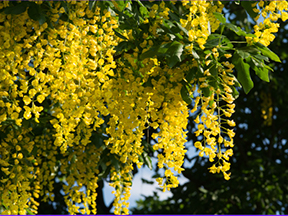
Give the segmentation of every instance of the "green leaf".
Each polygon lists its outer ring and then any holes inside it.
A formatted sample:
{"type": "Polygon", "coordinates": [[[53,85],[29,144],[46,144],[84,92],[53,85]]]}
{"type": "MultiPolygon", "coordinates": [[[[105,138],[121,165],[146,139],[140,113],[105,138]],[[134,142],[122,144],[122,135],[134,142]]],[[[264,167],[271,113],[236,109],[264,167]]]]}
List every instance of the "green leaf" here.
{"type": "Polygon", "coordinates": [[[233,64],[234,64],[236,69],[237,69],[237,78],[243,87],[245,93],[248,94],[251,89],[252,89],[254,85],[252,80],[250,76],[249,68],[250,68],[249,64],[245,63],[242,58],[241,58],[237,52],[235,52],[235,53],[232,60],[233,64]]]}
{"type": "Polygon", "coordinates": [[[221,40],[219,38],[209,39],[209,37],[205,44],[205,49],[211,49],[217,46],[221,43],[221,40]]]}
{"type": "Polygon", "coordinates": [[[123,51],[128,50],[131,48],[134,48],[134,44],[132,42],[128,41],[123,41],[119,43],[115,48],[116,51],[119,52],[123,51]]]}
{"type": "Polygon", "coordinates": [[[262,44],[258,42],[256,43],[255,44],[261,52],[263,55],[268,57],[272,60],[277,62],[281,62],[280,58],[273,52],[268,48],[262,44]]]}
{"type": "Polygon", "coordinates": [[[28,14],[30,18],[34,20],[39,22],[40,25],[44,24],[46,20],[45,13],[43,13],[41,8],[40,5],[35,4],[37,3],[32,3],[29,8],[28,10],[28,14]]]}
{"type": "Polygon", "coordinates": [[[15,6],[11,6],[4,9],[4,12],[7,14],[16,14],[14,15],[20,14],[26,11],[27,7],[29,6],[31,2],[23,2],[19,3],[15,6]]]}
{"type": "Polygon", "coordinates": [[[222,44],[226,46],[221,46],[221,48],[226,49],[228,49],[233,48],[233,44],[231,42],[226,36],[219,34],[213,34],[209,35],[208,39],[205,44],[205,48],[208,49],[214,48],[216,46],[222,44]]]}
{"type": "Polygon", "coordinates": [[[89,6],[89,10],[93,10],[92,9],[95,3],[95,1],[91,1],[93,0],[89,1],[88,6],[89,6]]]}
{"type": "Polygon", "coordinates": [[[232,88],[233,93],[232,91],[232,95],[236,100],[239,96],[239,92],[237,90],[234,86],[230,86],[230,88],[232,88]]]}
{"type": "Polygon", "coordinates": [[[154,181],[150,181],[143,178],[141,178],[142,183],[150,184],[153,185],[154,183],[154,181]]]}
{"type": "Polygon", "coordinates": [[[111,155],[110,160],[111,158],[111,163],[116,170],[116,171],[120,170],[120,161],[119,161],[114,157],[116,156],[111,155]]]}
{"type": "Polygon", "coordinates": [[[192,103],[192,100],[189,94],[189,92],[186,85],[183,85],[180,92],[181,94],[182,99],[189,105],[192,103]]]}
{"type": "Polygon", "coordinates": [[[171,68],[173,68],[179,61],[179,59],[175,56],[171,56],[173,57],[168,57],[167,61],[167,65],[171,68]]]}
{"type": "Polygon", "coordinates": [[[34,214],[28,207],[26,210],[29,216],[30,215],[34,215],[34,214]]]}
{"type": "Polygon", "coordinates": [[[116,36],[117,36],[122,39],[127,40],[129,40],[127,38],[114,29],[112,30],[115,32],[116,36]]]}
{"type": "Polygon", "coordinates": [[[148,167],[151,171],[153,167],[152,165],[152,161],[148,154],[146,154],[148,153],[144,151],[142,155],[143,155],[144,161],[144,162],[148,167]]]}
{"type": "Polygon", "coordinates": [[[149,50],[145,52],[140,55],[140,59],[142,60],[146,58],[151,58],[155,56],[162,56],[162,57],[166,55],[170,57],[168,58],[173,58],[175,62],[175,64],[171,66],[173,67],[179,60],[179,54],[181,57],[181,55],[183,51],[183,45],[180,43],[176,41],[172,42],[156,46],[152,46],[149,50]],[[182,51],[181,49],[182,47],[182,51]]]}
{"type": "Polygon", "coordinates": [[[205,88],[201,88],[202,91],[205,97],[210,97],[212,93],[212,91],[209,91],[211,90],[207,87],[203,87],[205,88]]]}
{"type": "Polygon", "coordinates": [[[192,52],[192,56],[196,59],[200,59],[200,58],[196,51],[193,49],[192,52]]]}
{"type": "Polygon", "coordinates": [[[236,49],[239,50],[247,52],[251,54],[257,55],[257,54],[261,52],[256,48],[253,46],[244,46],[246,47],[241,47],[236,49]]]}
{"type": "Polygon", "coordinates": [[[275,71],[270,67],[268,65],[264,64],[264,67],[269,70],[273,72],[275,71]]]}
{"type": "Polygon", "coordinates": [[[264,81],[269,82],[270,82],[269,75],[269,70],[265,68],[261,69],[260,69],[256,67],[254,68],[256,69],[254,69],[257,76],[264,81]]]}
{"type": "Polygon", "coordinates": [[[137,0],[137,1],[140,6],[139,10],[142,16],[144,17],[149,15],[149,11],[147,9],[142,3],[140,0],[137,0]]]}
{"type": "Polygon", "coordinates": [[[141,60],[148,58],[151,58],[157,55],[158,53],[158,49],[159,51],[160,46],[152,46],[149,50],[141,54],[140,57],[141,60]]]}
{"type": "Polygon", "coordinates": [[[239,27],[233,24],[229,23],[224,23],[225,26],[236,33],[238,36],[242,36],[257,37],[253,34],[250,34],[243,30],[239,27]]]}
{"type": "Polygon", "coordinates": [[[165,54],[167,58],[166,59],[167,63],[170,68],[174,67],[178,62],[181,62],[181,56],[183,52],[184,48],[183,50],[184,45],[179,42],[175,41],[171,42],[173,43],[169,43],[169,47],[166,53],[165,54]]]}
{"type": "Polygon", "coordinates": [[[104,170],[100,173],[98,175],[98,181],[99,181],[103,178],[105,178],[109,175],[110,171],[111,170],[107,169],[105,170],[104,170]]]}
{"type": "Polygon", "coordinates": [[[251,67],[255,72],[258,77],[264,81],[268,82],[270,81],[269,77],[269,73],[268,69],[264,67],[264,63],[262,62],[259,63],[259,61],[252,58],[248,58],[247,61],[251,67]]]}
{"type": "Polygon", "coordinates": [[[236,50],[237,54],[243,59],[245,59],[249,57],[251,55],[249,53],[241,50],[236,50]]]}
{"type": "Polygon", "coordinates": [[[89,10],[92,10],[90,11],[95,12],[96,8],[96,2],[98,1],[94,0],[90,0],[89,3],[89,10]]]}
{"type": "Polygon", "coordinates": [[[218,70],[215,64],[213,64],[211,68],[209,70],[212,76],[213,75],[214,77],[218,77],[218,70]]]}
{"type": "Polygon", "coordinates": [[[161,177],[161,175],[157,173],[155,174],[150,178],[156,178],[161,177]]]}
{"type": "Polygon", "coordinates": [[[269,62],[269,58],[265,56],[259,55],[261,54],[256,54],[258,55],[253,55],[253,59],[254,58],[260,61],[265,60],[263,61],[269,62]]]}
{"type": "Polygon", "coordinates": [[[217,20],[218,19],[221,23],[225,24],[223,23],[226,23],[226,18],[223,16],[224,15],[218,12],[215,12],[213,13],[217,20]]]}
{"type": "Polygon", "coordinates": [[[176,25],[177,23],[178,28],[186,34],[186,36],[189,36],[188,30],[181,26],[181,24],[177,22],[176,25]]]}
{"type": "Polygon", "coordinates": [[[122,1],[116,0],[118,1],[113,1],[118,5],[116,7],[118,8],[120,12],[124,10],[127,4],[127,1],[122,1]]]}
{"type": "MultiPolygon", "coordinates": [[[[180,22],[180,18],[176,15],[172,12],[174,12],[176,11],[171,12],[173,11],[168,10],[170,11],[168,12],[170,17],[171,17],[172,20],[176,21],[176,23],[179,23],[180,22]]],[[[171,5],[175,7],[173,4],[171,5]]],[[[183,28],[182,25],[181,27],[183,28]]]]}
{"type": "Polygon", "coordinates": [[[250,16],[253,20],[258,14],[259,13],[254,12],[253,9],[252,4],[254,4],[254,2],[250,1],[241,1],[241,5],[246,11],[250,16]]]}
{"type": "Polygon", "coordinates": [[[190,69],[188,73],[185,77],[185,79],[186,79],[189,84],[191,80],[194,79],[198,70],[198,68],[196,67],[194,67],[190,69]]]}

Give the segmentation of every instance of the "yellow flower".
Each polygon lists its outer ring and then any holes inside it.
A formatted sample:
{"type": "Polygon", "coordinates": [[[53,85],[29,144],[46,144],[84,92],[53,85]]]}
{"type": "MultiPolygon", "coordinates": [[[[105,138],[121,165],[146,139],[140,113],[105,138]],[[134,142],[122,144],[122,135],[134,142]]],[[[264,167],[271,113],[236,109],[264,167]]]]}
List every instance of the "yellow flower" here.
{"type": "Polygon", "coordinates": [[[41,103],[45,100],[45,96],[41,94],[37,96],[37,100],[40,104],[41,103]]]}
{"type": "Polygon", "coordinates": [[[25,105],[29,105],[31,102],[30,96],[29,98],[26,94],[23,98],[23,100],[25,104],[25,105]]]}
{"type": "Polygon", "coordinates": [[[227,122],[229,126],[233,127],[237,124],[232,120],[228,120],[227,122]]]}
{"type": "Polygon", "coordinates": [[[217,168],[214,163],[213,166],[209,168],[208,168],[211,173],[215,174],[217,170],[217,168]]]}
{"type": "Polygon", "coordinates": [[[227,174],[226,172],[223,172],[224,178],[225,180],[229,180],[230,178],[231,173],[227,174]]]}
{"type": "Polygon", "coordinates": [[[22,153],[18,153],[18,154],[17,158],[20,159],[24,158],[23,157],[23,154],[22,153]]]}

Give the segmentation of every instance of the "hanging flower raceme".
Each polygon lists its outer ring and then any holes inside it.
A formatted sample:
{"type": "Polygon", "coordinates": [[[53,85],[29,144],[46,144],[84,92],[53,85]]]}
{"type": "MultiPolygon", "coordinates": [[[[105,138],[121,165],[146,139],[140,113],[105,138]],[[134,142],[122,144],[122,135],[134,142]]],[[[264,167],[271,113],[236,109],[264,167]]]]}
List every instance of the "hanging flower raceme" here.
{"type": "Polygon", "coordinates": [[[288,4],[287,1],[272,1],[266,2],[261,0],[261,1],[254,3],[254,12],[258,13],[258,17],[257,15],[254,20],[258,22],[255,26],[254,24],[254,29],[255,33],[253,34],[257,37],[246,37],[247,41],[247,42],[251,43],[252,41],[255,42],[259,42],[264,45],[267,46],[275,39],[275,37],[272,33],[277,33],[280,25],[276,21],[281,18],[284,23],[288,18],[288,14],[287,12],[288,8],[288,4]],[[260,22],[259,21],[261,16],[264,20],[260,22]]]}
{"type": "MultiPolygon", "coordinates": [[[[233,74],[238,63],[249,64],[248,57],[243,63],[240,53],[224,35],[214,34],[220,25],[228,26],[221,14],[224,5],[219,1],[150,1],[145,2],[129,1],[125,4],[121,1],[69,1],[6,1],[0,2],[0,186],[0,208],[3,214],[16,214],[37,213],[37,209],[41,202],[55,201],[54,184],[58,180],[63,182],[64,199],[70,214],[97,214],[97,181],[107,178],[114,189],[114,214],[128,214],[129,201],[134,165],[140,168],[145,162],[144,155],[153,154],[158,158],[157,166],[164,170],[164,174],[156,180],[164,191],[179,186],[178,176],[183,171],[189,108],[193,100],[194,106],[190,112],[195,115],[196,130],[195,135],[200,139],[193,144],[199,151],[199,156],[207,156],[213,164],[209,169],[211,173],[222,173],[227,181],[230,177],[230,166],[229,159],[233,154],[233,140],[235,123],[232,118],[234,111],[237,80],[233,74]]],[[[287,1],[267,2],[259,1],[258,6],[265,20],[254,27],[254,37],[247,36],[243,31],[249,45],[253,46],[259,42],[265,47],[273,40],[273,33],[277,32],[279,25],[275,22],[280,17],[286,21],[287,1]]],[[[262,107],[270,119],[270,108],[262,107]]],[[[234,32],[239,33],[239,29],[231,28],[234,32]]],[[[252,52],[241,56],[253,56],[252,52]]],[[[262,52],[256,50],[258,57],[262,52]]],[[[263,64],[263,58],[257,62],[263,64]]]]}

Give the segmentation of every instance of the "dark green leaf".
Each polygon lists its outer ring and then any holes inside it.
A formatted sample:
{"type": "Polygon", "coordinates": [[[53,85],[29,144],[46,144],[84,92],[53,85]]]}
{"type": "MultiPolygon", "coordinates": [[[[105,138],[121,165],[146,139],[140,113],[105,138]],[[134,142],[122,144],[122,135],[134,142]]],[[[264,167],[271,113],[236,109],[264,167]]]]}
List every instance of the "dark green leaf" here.
{"type": "Polygon", "coordinates": [[[7,14],[16,14],[14,15],[20,14],[26,11],[27,7],[29,6],[31,2],[23,2],[19,3],[17,5],[8,7],[4,9],[4,12],[7,14]]]}
{"type": "Polygon", "coordinates": [[[221,43],[221,40],[219,38],[216,38],[212,39],[208,39],[205,44],[205,48],[207,49],[211,49],[217,46],[221,43]]]}
{"type": "Polygon", "coordinates": [[[112,30],[115,32],[116,36],[120,37],[121,39],[128,40],[127,38],[114,29],[112,30]]]}
{"type": "Polygon", "coordinates": [[[223,16],[224,15],[218,12],[215,12],[213,13],[216,18],[222,23],[226,23],[226,18],[223,16]]]}
{"type": "Polygon", "coordinates": [[[255,55],[253,55],[254,58],[260,61],[265,60],[263,61],[269,62],[269,58],[265,56],[263,56],[259,54],[255,55]]]}
{"type": "Polygon", "coordinates": [[[248,94],[251,89],[252,89],[254,85],[252,80],[250,76],[250,73],[249,68],[250,68],[249,64],[245,63],[242,58],[241,58],[237,52],[236,51],[233,57],[232,61],[235,66],[235,67],[237,70],[237,78],[243,87],[245,93],[248,94]]]}
{"type": "Polygon", "coordinates": [[[179,61],[179,59],[175,56],[171,56],[173,57],[168,57],[168,59],[166,59],[167,63],[167,65],[171,68],[173,68],[179,61]]]}
{"type": "Polygon", "coordinates": [[[121,42],[116,46],[115,50],[120,52],[125,50],[129,50],[129,49],[133,48],[134,44],[132,42],[128,41],[123,41],[121,42]]]}
{"type": "Polygon", "coordinates": [[[249,57],[251,55],[249,53],[241,50],[236,50],[237,54],[243,59],[245,59],[249,57]]]}
{"type": "Polygon", "coordinates": [[[255,72],[258,77],[264,81],[269,82],[270,82],[269,75],[269,70],[265,68],[262,69],[255,67],[255,72]]]}
{"type": "Polygon", "coordinates": [[[153,185],[154,183],[154,181],[150,181],[143,178],[141,178],[142,183],[150,184],[153,185]]]}
{"type": "Polygon", "coordinates": [[[120,164],[119,160],[116,159],[115,156],[111,156],[111,158],[110,156],[111,162],[113,166],[116,170],[116,171],[120,170],[120,164]]]}
{"type": "Polygon", "coordinates": [[[152,161],[148,154],[146,154],[148,153],[144,151],[142,155],[143,155],[144,161],[144,162],[148,167],[151,171],[153,167],[152,165],[152,161]]]}
{"type": "Polygon", "coordinates": [[[254,4],[254,2],[250,1],[241,1],[241,5],[246,11],[250,16],[253,20],[258,14],[259,13],[254,12],[253,9],[252,4],[254,4]]]}
{"type": "Polygon", "coordinates": [[[186,34],[186,36],[189,36],[188,30],[183,27],[182,26],[181,24],[177,22],[176,25],[177,23],[178,28],[186,34]]]}
{"type": "MultiPolygon", "coordinates": [[[[172,20],[176,21],[176,23],[179,23],[180,22],[180,18],[171,11],[169,11],[169,14],[172,20]]],[[[174,4],[173,6],[175,7],[174,4]]],[[[181,27],[182,27],[182,26],[181,25],[181,27]]]]}
{"type": "Polygon", "coordinates": [[[158,53],[158,49],[159,51],[160,46],[154,46],[152,47],[147,51],[143,53],[140,55],[140,59],[142,60],[146,58],[151,58],[157,55],[158,53]]]}
{"type": "Polygon", "coordinates": [[[273,52],[270,49],[258,42],[256,43],[255,44],[261,52],[263,55],[268,57],[272,60],[277,62],[281,62],[280,58],[273,52]]]}
{"type": "Polygon", "coordinates": [[[113,1],[118,5],[116,7],[118,8],[120,12],[124,10],[127,4],[127,1],[122,1],[116,0],[118,1],[113,1]]]}
{"type": "Polygon", "coordinates": [[[212,92],[213,91],[209,91],[211,90],[207,87],[203,88],[201,88],[202,91],[205,97],[207,97],[211,96],[212,92]]]}
{"type": "Polygon", "coordinates": [[[209,71],[211,74],[212,75],[215,77],[218,77],[218,69],[217,69],[215,64],[214,63],[212,67],[211,67],[209,71]]]}
{"type": "Polygon", "coordinates": [[[196,59],[200,59],[200,58],[196,51],[193,49],[192,52],[192,56],[196,59]]]}
{"type": "Polygon", "coordinates": [[[243,30],[239,27],[231,23],[225,23],[224,25],[228,28],[233,31],[239,36],[243,36],[256,37],[254,34],[249,34],[243,30]]]}
{"type": "Polygon", "coordinates": [[[157,173],[158,174],[154,174],[151,178],[157,178],[161,176],[161,175],[157,173]]]}
{"type": "Polygon", "coordinates": [[[43,13],[41,8],[40,5],[35,4],[37,3],[32,3],[29,8],[28,10],[28,14],[30,18],[34,20],[39,22],[40,25],[44,24],[46,20],[44,13],[43,13]]]}
{"type": "Polygon", "coordinates": [[[169,55],[178,57],[179,61],[181,61],[181,56],[183,52],[183,49],[184,45],[179,42],[175,41],[173,42],[172,43],[167,51],[168,56],[169,55]]]}
{"type": "Polygon", "coordinates": [[[187,85],[183,85],[180,92],[181,94],[182,99],[189,105],[192,103],[192,100],[189,94],[189,92],[186,86],[187,85]]]}
{"type": "Polygon", "coordinates": [[[194,68],[191,68],[185,78],[186,79],[189,84],[191,80],[194,79],[198,70],[198,68],[196,67],[192,67],[194,68]]]}
{"type": "Polygon", "coordinates": [[[96,6],[96,2],[98,1],[94,0],[90,0],[89,3],[89,10],[92,10],[90,11],[95,12],[96,6]]]}
{"type": "Polygon", "coordinates": [[[260,62],[252,58],[251,60],[249,57],[249,61],[247,58],[248,61],[247,62],[255,72],[258,77],[264,81],[268,82],[270,81],[269,78],[269,73],[268,69],[264,67],[264,63],[262,62],[258,63],[260,62]]]}
{"type": "Polygon", "coordinates": [[[244,46],[246,47],[241,47],[236,49],[239,50],[247,52],[251,54],[255,54],[255,55],[261,52],[256,48],[253,46],[244,46]]]}
{"type": "Polygon", "coordinates": [[[105,170],[104,170],[100,173],[98,175],[98,181],[99,181],[103,178],[105,178],[109,175],[110,171],[111,170],[107,169],[105,170]]]}
{"type": "Polygon", "coordinates": [[[239,96],[239,92],[237,90],[234,86],[230,86],[230,88],[232,88],[233,93],[232,91],[232,95],[236,100],[239,96]]]}

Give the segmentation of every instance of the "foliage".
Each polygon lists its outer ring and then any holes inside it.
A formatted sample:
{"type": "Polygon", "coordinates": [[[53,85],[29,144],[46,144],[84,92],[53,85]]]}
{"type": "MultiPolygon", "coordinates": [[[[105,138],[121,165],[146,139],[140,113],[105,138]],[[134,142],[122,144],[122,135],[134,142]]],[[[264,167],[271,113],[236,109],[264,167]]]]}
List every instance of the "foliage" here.
{"type": "MultiPolygon", "coordinates": [[[[287,69],[287,55],[286,48],[288,31],[284,23],[280,23],[280,30],[276,35],[275,41],[269,47],[276,52],[282,60],[284,58],[283,63],[270,63],[269,66],[274,69],[274,73],[269,74],[270,83],[265,83],[253,76],[255,86],[247,96],[241,90],[240,97],[235,101],[236,106],[235,110],[234,119],[237,125],[235,129],[236,134],[234,138],[235,145],[234,150],[231,180],[226,182],[219,175],[215,176],[207,175],[206,171],[207,167],[207,158],[202,158],[196,157],[192,158],[186,157],[186,162],[191,162],[194,164],[186,167],[182,174],[190,181],[171,190],[172,197],[161,201],[157,195],[149,196],[137,201],[138,207],[131,210],[133,214],[223,214],[287,214],[287,210],[288,188],[286,183],[287,175],[287,129],[287,96],[288,92],[286,86],[288,77],[285,72],[287,69]]],[[[245,19],[241,20],[241,11],[237,11],[239,16],[229,21],[232,22],[240,21],[246,26],[245,19]]],[[[192,116],[188,125],[189,131],[193,131],[194,125],[192,116]]],[[[197,140],[192,132],[187,134],[189,140],[197,140]]],[[[231,4],[228,11],[232,11],[231,4]]],[[[228,32],[224,34],[228,36],[228,32]]]]}
{"type": "Polygon", "coordinates": [[[209,169],[211,173],[222,173],[227,181],[231,177],[229,159],[232,155],[235,122],[231,119],[235,106],[234,101],[238,94],[237,88],[242,87],[247,94],[254,85],[250,74],[253,70],[260,79],[269,82],[269,60],[280,61],[277,55],[267,47],[276,37],[272,34],[278,31],[278,18],[287,19],[287,2],[246,2],[236,6],[244,9],[255,21],[262,15],[265,19],[251,30],[226,21],[222,11],[223,7],[232,3],[217,1],[78,1],[22,1],[0,2],[0,67],[1,71],[0,130],[0,182],[1,210],[3,214],[37,213],[39,202],[50,202],[56,199],[61,203],[65,202],[70,214],[96,214],[96,200],[102,180],[109,178],[110,185],[115,188],[114,214],[127,214],[132,179],[136,169],[144,164],[151,168],[151,152],[157,152],[158,168],[165,170],[165,175],[156,179],[163,191],[179,186],[177,175],[184,171],[183,167],[189,112],[194,113],[194,121],[198,124],[195,133],[199,140],[194,144],[202,158],[205,154],[213,164],[209,169]],[[238,38],[233,41],[222,32],[228,31],[238,38]],[[57,188],[62,188],[63,197],[54,193],[57,188]]]}

